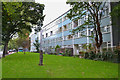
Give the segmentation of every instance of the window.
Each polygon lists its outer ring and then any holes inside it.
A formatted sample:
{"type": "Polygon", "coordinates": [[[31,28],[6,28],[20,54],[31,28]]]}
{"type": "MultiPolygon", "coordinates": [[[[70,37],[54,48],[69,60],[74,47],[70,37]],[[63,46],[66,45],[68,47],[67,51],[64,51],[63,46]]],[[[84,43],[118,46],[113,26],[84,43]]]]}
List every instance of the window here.
{"type": "Polygon", "coordinates": [[[104,27],[101,27],[101,32],[105,32],[105,31],[104,27]]]}
{"type": "Polygon", "coordinates": [[[68,35],[68,39],[72,39],[74,37],[72,35],[68,35]]]}
{"type": "Polygon", "coordinates": [[[105,13],[107,17],[109,14],[109,9],[107,7],[105,13]]]}
{"type": "Polygon", "coordinates": [[[78,25],[78,20],[75,20],[74,23],[74,27],[77,27],[78,25]]]}
{"type": "Polygon", "coordinates": [[[53,31],[50,31],[50,35],[52,36],[53,35],[53,31]]]}
{"type": "Polygon", "coordinates": [[[59,41],[62,41],[62,37],[61,38],[60,36],[59,41]]]}
{"type": "Polygon", "coordinates": [[[102,17],[105,17],[105,10],[103,10],[102,13],[102,17]]]}
{"type": "Polygon", "coordinates": [[[78,38],[78,32],[73,36],[76,38],[78,38]]]}
{"type": "Polygon", "coordinates": [[[81,34],[81,32],[78,33],[79,37],[83,36],[81,34]]]}
{"type": "Polygon", "coordinates": [[[67,36],[64,36],[63,40],[67,40],[67,36]]]}
{"type": "Polygon", "coordinates": [[[66,25],[62,26],[64,27],[64,31],[68,30],[67,29],[67,26],[66,25]]]}
{"type": "Polygon", "coordinates": [[[67,30],[72,29],[71,23],[69,23],[68,25],[67,23],[67,29],[69,29],[67,30]]]}
{"type": "Polygon", "coordinates": [[[107,42],[107,46],[110,47],[111,45],[111,43],[109,42],[107,42]]]}
{"type": "Polygon", "coordinates": [[[107,26],[107,32],[110,32],[110,28],[111,27],[107,26]]]}
{"type": "Polygon", "coordinates": [[[81,33],[83,36],[86,35],[86,31],[82,31],[81,33]]]}
{"type": "Polygon", "coordinates": [[[44,35],[42,35],[42,38],[44,38],[44,35]]]}
{"type": "Polygon", "coordinates": [[[62,27],[60,27],[59,30],[59,32],[62,32],[62,27]]]}
{"type": "Polygon", "coordinates": [[[89,34],[90,36],[94,34],[94,29],[90,29],[92,30],[89,30],[89,34]]]}
{"type": "Polygon", "coordinates": [[[105,32],[110,32],[110,28],[111,27],[108,26],[104,27],[105,32]]]}
{"type": "Polygon", "coordinates": [[[46,37],[48,37],[48,33],[46,33],[46,37]]]}

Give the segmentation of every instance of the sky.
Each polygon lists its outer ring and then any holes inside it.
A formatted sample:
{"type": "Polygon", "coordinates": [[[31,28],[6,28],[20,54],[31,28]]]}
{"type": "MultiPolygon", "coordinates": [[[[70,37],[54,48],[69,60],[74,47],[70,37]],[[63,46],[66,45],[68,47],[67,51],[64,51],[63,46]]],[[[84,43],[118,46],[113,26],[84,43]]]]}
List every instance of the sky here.
{"type": "Polygon", "coordinates": [[[46,15],[44,20],[43,25],[44,26],[50,22],[58,17],[70,9],[70,5],[65,3],[67,2],[66,1],[68,0],[35,0],[36,3],[44,4],[45,5],[44,14],[45,15],[46,15]]]}

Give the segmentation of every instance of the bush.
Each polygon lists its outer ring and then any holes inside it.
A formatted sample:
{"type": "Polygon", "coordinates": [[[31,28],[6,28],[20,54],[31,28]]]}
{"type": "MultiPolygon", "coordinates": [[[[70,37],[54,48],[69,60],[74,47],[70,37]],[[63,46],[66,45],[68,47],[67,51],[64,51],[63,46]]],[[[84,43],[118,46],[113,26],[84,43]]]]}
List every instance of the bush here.
{"type": "Polygon", "coordinates": [[[120,62],[120,49],[114,49],[113,53],[110,48],[107,52],[106,49],[106,47],[103,53],[98,52],[100,53],[95,54],[93,51],[89,52],[85,52],[84,57],[85,59],[98,60],[103,61],[107,61],[111,62],[118,63],[120,62]]]}
{"type": "Polygon", "coordinates": [[[98,60],[103,61],[104,59],[104,54],[103,54],[99,52],[100,53],[97,53],[94,60],[98,60]]]}
{"type": "Polygon", "coordinates": [[[95,57],[95,53],[92,51],[90,52],[89,53],[89,59],[92,59],[92,61],[95,57]]]}
{"type": "Polygon", "coordinates": [[[65,49],[65,53],[63,53],[63,56],[72,56],[71,50],[65,49]]]}
{"type": "Polygon", "coordinates": [[[114,54],[120,54],[120,50],[118,49],[114,49],[114,54]]]}
{"type": "Polygon", "coordinates": [[[84,55],[85,60],[86,59],[89,58],[89,53],[87,51],[84,55]]]}

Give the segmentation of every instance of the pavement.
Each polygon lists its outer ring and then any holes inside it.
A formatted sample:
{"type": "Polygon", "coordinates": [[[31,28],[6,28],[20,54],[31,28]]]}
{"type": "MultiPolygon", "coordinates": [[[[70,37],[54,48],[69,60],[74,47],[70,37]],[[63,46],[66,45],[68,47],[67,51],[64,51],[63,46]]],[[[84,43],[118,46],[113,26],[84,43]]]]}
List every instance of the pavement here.
{"type": "MultiPolygon", "coordinates": [[[[3,51],[0,51],[0,60],[2,57],[3,51]]],[[[14,53],[16,52],[12,52],[11,53],[4,55],[6,56],[14,53]]]]}
{"type": "Polygon", "coordinates": [[[4,51],[0,51],[0,59],[1,59],[3,52],[4,51]]]}

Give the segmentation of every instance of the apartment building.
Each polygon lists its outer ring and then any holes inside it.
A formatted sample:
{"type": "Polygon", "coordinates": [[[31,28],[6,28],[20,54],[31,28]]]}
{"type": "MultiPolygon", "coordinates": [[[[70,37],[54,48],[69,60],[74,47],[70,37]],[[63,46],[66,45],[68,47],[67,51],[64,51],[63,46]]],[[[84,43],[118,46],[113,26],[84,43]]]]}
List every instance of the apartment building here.
{"type": "MultiPolygon", "coordinates": [[[[89,28],[87,27],[84,29],[78,32],[73,35],[71,31],[84,23],[84,20],[86,20],[86,15],[83,19],[75,20],[77,21],[72,21],[68,18],[66,16],[69,11],[69,10],[63,14],[46,25],[42,27],[43,32],[42,33],[42,49],[45,51],[50,52],[54,52],[54,49],[56,46],[57,45],[61,46],[61,48],[73,48],[73,54],[75,55],[79,54],[78,52],[82,50],[83,50],[82,45],[84,44],[88,44],[93,43],[93,39],[92,41],[91,37],[87,37],[89,36],[94,32],[93,28],[89,28]],[[87,36],[82,36],[82,35],[86,35],[87,36]]],[[[109,14],[111,11],[111,5],[110,3],[106,3],[106,7],[103,13],[102,18],[101,25],[101,29],[103,36],[103,43],[101,47],[107,47],[105,48],[116,46],[120,41],[120,39],[116,38],[119,36],[115,37],[115,30],[117,29],[113,29],[111,17],[109,14]],[[116,40],[117,39],[119,40],[116,40]]],[[[119,33],[118,31],[117,36],[119,33]]]]}
{"type": "MultiPolygon", "coordinates": [[[[34,41],[38,38],[37,37],[39,38],[40,37],[38,32],[36,35],[35,33],[32,29],[32,33],[29,35],[30,39],[30,52],[36,52],[37,51],[35,45],[34,47],[34,43],[37,43],[34,41]]],[[[40,41],[39,40],[39,42],[40,42],[40,41]]]]}

